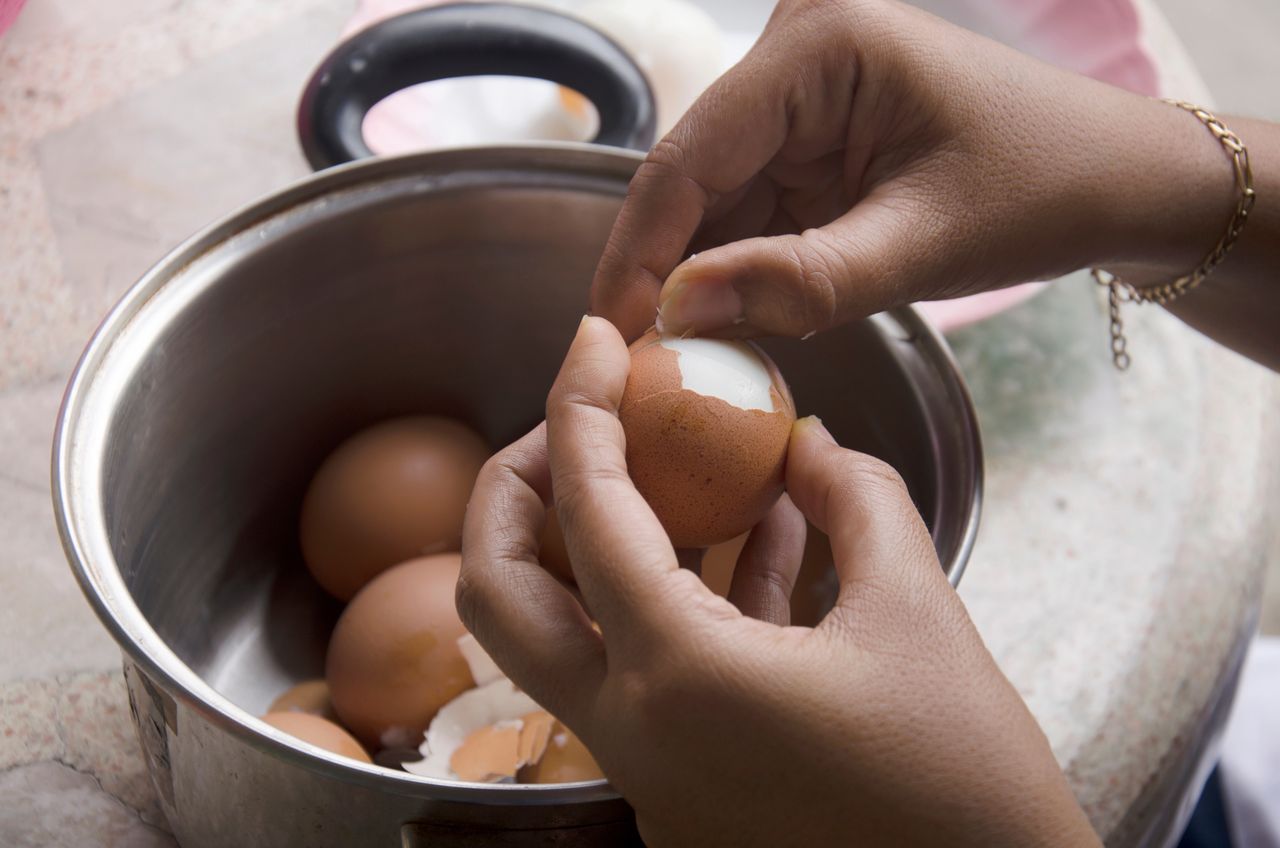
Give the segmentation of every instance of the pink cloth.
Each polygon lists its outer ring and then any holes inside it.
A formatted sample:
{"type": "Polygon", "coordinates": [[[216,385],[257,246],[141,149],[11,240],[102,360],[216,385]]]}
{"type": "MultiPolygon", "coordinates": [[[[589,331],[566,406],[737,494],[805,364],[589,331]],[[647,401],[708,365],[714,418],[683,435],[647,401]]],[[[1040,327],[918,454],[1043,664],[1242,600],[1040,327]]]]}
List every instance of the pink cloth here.
{"type": "Polygon", "coordinates": [[[0,36],[12,25],[26,0],[0,0],[0,36]]]}

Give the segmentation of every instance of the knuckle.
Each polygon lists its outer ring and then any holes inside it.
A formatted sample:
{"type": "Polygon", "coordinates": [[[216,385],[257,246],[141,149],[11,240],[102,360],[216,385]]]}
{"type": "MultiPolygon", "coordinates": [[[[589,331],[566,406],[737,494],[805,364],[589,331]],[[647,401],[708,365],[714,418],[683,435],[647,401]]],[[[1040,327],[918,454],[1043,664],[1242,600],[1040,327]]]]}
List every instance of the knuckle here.
{"type": "Polygon", "coordinates": [[[806,230],[791,246],[791,258],[797,267],[801,290],[801,305],[805,327],[814,331],[831,327],[836,323],[839,309],[839,282],[841,263],[826,238],[819,230],[806,230]]]}
{"type": "Polygon", "coordinates": [[[694,189],[703,208],[709,208],[717,197],[717,193],[703,183],[693,171],[690,154],[685,145],[676,138],[679,133],[684,132],[689,122],[695,120],[693,116],[687,115],[673,131],[654,145],[632,179],[629,194],[636,194],[651,191],[668,191],[672,183],[684,184],[694,189]]]}
{"type": "Polygon", "coordinates": [[[872,499],[881,508],[890,508],[912,503],[905,481],[894,467],[879,459],[847,450],[840,462],[838,475],[832,485],[832,492],[839,502],[864,502],[872,499]]]}
{"type": "Polygon", "coordinates": [[[640,169],[645,170],[647,165],[649,171],[653,172],[658,176],[684,176],[687,172],[687,157],[684,147],[677,141],[668,136],[661,139],[652,147],[640,169]]]}
{"type": "Polygon", "coordinates": [[[590,499],[599,499],[601,490],[618,483],[632,484],[629,477],[624,470],[610,466],[592,466],[562,470],[555,478],[555,487],[557,512],[563,522],[570,522],[584,501],[590,499]]]}

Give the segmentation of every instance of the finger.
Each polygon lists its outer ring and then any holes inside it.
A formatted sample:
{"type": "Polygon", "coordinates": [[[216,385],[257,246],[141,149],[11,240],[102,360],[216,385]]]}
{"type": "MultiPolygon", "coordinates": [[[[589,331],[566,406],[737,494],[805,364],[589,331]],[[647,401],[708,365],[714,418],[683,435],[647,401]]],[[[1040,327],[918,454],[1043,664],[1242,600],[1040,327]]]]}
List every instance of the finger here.
{"type": "Polygon", "coordinates": [[[679,629],[679,617],[691,608],[687,602],[692,587],[701,586],[695,574],[681,571],[669,538],[628,475],[625,454],[625,438],[617,414],[630,366],[630,355],[618,331],[604,318],[584,318],[549,396],[547,406],[548,447],[557,510],[576,580],[585,600],[601,625],[607,643],[633,635],[644,637],[679,629]]]}
{"type": "Polygon", "coordinates": [[[502,670],[522,689],[550,711],[571,724],[585,715],[605,675],[603,644],[585,613],[569,591],[538,563],[538,542],[551,489],[547,457],[545,424],[490,459],[476,481],[464,522],[462,567],[457,589],[457,607],[463,622],[502,670]]]}
{"type": "Polygon", "coordinates": [[[802,561],[807,530],[803,515],[785,493],[761,522],[751,532],[739,556],[733,575],[728,598],[742,613],[762,621],[782,626],[790,624],[790,599],[802,561]]]}
{"type": "Polygon", "coordinates": [[[787,458],[787,491],[804,516],[830,538],[840,589],[834,614],[851,610],[862,595],[908,596],[930,584],[944,579],[929,534],[899,475],[889,465],[869,456],[840,448],[818,419],[810,417],[795,423],[787,458]]]}
{"type": "Polygon", "coordinates": [[[743,188],[781,148],[788,137],[787,75],[770,73],[759,58],[749,56],[710,86],[666,137],[655,146],[636,172],[603,253],[591,289],[592,312],[614,321],[625,338],[634,339],[654,323],[661,284],[686,254],[692,238],[706,214],[722,196],[743,188]]]}
{"type": "MultiPolygon", "coordinates": [[[[661,290],[659,311],[665,333],[731,336],[775,335],[802,336],[912,300],[909,270],[915,266],[902,258],[911,256],[921,238],[922,224],[908,212],[911,201],[900,196],[894,202],[870,197],[827,226],[792,234],[746,239],[700,252],[674,270],[661,290]]],[[[824,195],[815,202],[826,204],[834,201],[824,195]]]]}

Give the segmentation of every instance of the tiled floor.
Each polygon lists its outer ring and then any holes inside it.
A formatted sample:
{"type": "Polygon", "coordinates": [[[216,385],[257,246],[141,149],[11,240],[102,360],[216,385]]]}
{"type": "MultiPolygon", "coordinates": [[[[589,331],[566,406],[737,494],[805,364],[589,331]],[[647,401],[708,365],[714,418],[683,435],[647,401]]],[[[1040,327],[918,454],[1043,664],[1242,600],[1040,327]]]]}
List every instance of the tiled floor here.
{"type": "MultiPolygon", "coordinates": [[[[1223,111],[1280,120],[1280,53],[1274,47],[1280,35],[1280,4],[1274,0],[1226,0],[1218,4],[1202,0],[1157,0],[1157,4],[1164,12],[1191,55],[1213,94],[1217,107],[1223,111]]],[[[1280,635],[1280,544],[1278,540],[1270,556],[1262,612],[1262,629],[1265,634],[1280,635]]]]}

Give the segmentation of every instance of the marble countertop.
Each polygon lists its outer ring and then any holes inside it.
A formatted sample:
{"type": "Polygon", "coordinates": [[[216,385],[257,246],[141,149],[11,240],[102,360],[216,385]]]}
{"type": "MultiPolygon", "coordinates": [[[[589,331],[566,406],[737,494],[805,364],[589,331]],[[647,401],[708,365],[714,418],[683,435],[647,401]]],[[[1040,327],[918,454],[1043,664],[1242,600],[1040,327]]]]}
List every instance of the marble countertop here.
{"type": "MultiPolygon", "coordinates": [[[[307,173],[292,136],[298,87],[350,16],[352,3],[335,0],[240,0],[184,4],[161,0],[87,4],[68,0],[34,2],[0,43],[0,425],[0,783],[0,845],[102,844],[129,846],[172,845],[132,732],[117,649],[90,611],[64,562],[50,512],[47,467],[53,424],[63,383],[99,317],[148,265],[200,225],[307,173]]],[[[1042,724],[1090,818],[1111,845],[1163,844],[1211,749],[1233,690],[1236,665],[1254,625],[1263,563],[1277,536],[1265,508],[1277,501],[1280,391],[1275,377],[1217,348],[1154,309],[1128,319],[1135,367],[1124,376],[1109,367],[1102,304],[1085,279],[1075,279],[952,340],[979,407],[987,449],[986,509],[977,548],[961,591],[987,642],[1042,724]]]]}

